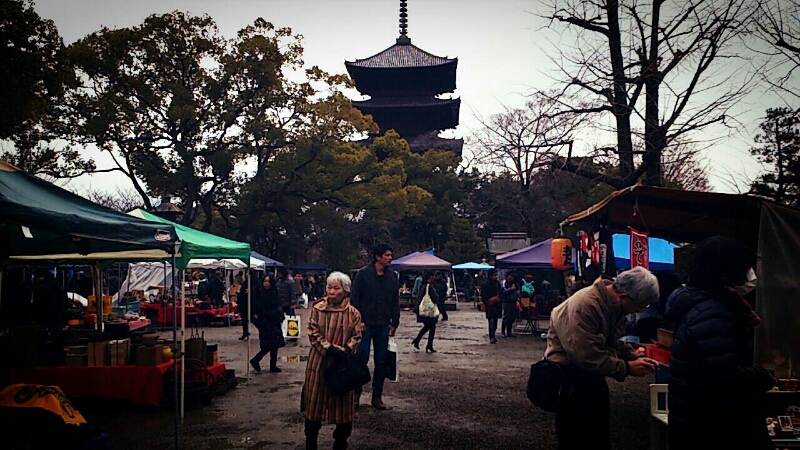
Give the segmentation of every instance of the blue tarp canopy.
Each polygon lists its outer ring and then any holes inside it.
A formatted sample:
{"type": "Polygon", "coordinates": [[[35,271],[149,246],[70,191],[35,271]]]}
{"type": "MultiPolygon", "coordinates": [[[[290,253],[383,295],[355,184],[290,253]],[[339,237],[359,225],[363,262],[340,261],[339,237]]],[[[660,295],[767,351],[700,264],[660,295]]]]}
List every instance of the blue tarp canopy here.
{"type": "Polygon", "coordinates": [[[266,267],[281,267],[286,266],[280,262],[260,254],[260,253],[251,250],[251,258],[257,259],[264,262],[266,267]]]}
{"type": "Polygon", "coordinates": [[[327,272],[331,270],[331,268],[322,265],[316,262],[308,262],[297,265],[289,267],[294,271],[309,272],[327,272]]]}
{"type": "Polygon", "coordinates": [[[494,268],[494,266],[490,265],[477,263],[473,262],[463,263],[452,267],[453,269],[470,270],[489,270],[494,268]]]}
{"type": "MultiPolygon", "coordinates": [[[[648,237],[650,271],[674,271],[674,249],[680,246],[663,239],[648,237]]],[[[625,270],[630,268],[630,236],[627,234],[613,234],[613,245],[616,268],[619,270],[625,270]]]]}

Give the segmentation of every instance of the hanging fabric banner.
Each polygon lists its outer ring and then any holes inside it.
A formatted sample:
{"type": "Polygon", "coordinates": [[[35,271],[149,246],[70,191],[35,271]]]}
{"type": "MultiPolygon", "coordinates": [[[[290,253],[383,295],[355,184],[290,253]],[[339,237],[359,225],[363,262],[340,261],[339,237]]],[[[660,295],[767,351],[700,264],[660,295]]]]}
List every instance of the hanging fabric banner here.
{"type": "Polygon", "coordinates": [[[648,233],[641,232],[629,226],[630,234],[630,267],[633,268],[639,266],[649,269],[649,256],[648,233]]]}

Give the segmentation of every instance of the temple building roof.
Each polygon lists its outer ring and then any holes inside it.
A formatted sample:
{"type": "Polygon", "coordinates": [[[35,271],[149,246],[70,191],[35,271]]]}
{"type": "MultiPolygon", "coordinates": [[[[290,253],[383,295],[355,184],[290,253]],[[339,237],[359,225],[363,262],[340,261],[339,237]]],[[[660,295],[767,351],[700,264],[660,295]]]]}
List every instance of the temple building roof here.
{"type": "Polygon", "coordinates": [[[457,58],[452,59],[444,57],[437,56],[427,52],[412,44],[408,38],[402,37],[398,39],[396,44],[370,57],[350,62],[345,63],[347,67],[383,69],[416,68],[440,66],[450,64],[457,64],[457,58]]]}

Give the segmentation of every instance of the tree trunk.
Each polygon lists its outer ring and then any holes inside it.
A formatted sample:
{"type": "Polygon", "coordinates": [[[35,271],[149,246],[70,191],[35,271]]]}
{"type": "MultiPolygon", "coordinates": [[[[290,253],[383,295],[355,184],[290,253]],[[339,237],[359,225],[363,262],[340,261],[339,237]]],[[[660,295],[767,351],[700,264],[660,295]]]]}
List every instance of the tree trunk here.
{"type": "Polygon", "coordinates": [[[627,85],[625,78],[624,62],[622,48],[621,34],[619,24],[619,0],[608,0],[606,7],[608,18],[608,36],[613,78],[613,98],[611,107],[617,123],[617,150],[620,160],[621,178],[624,178],[634,172],[633,145],[631,135],[631,125],[630,121],[631,109],[628,104],[627,85]]]}
{"type": "Polygon", "coordinates": [[[659,123],[659,92],[662,76],[659,70],[659,54],[658,25],[660,21],[660,10],[661,2],[656,0],[653,4],[650,44],[650,50],[647,60],[647,66],[643,68],[643,75],[645,87],[645,118],[644,133],[645,143],[643,163],[646,170],[645,185],[661,187],[661,154],[666,144],[665,133],[659,123]]]}

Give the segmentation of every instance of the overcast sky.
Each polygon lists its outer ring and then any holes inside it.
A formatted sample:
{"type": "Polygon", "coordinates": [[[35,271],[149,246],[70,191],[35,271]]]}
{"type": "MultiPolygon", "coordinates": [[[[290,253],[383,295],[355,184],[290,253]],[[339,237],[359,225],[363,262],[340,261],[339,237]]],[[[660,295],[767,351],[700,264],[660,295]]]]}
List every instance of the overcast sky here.
{"type": "MultiPolygon", "coordinates": [[[[545,89],[553,85],[546,75],[552,70],[547,54],[556,51],[545,38],[544,23],[533,11],[541,3],[535,0],[409,0],[409,34],[414,44],[435,55],[459,58],[456,94],[462,98],[460,125],[453,135],[467,138],[479,125],[475,115],[487,117],[502,110],[502,105],[518,107],[524,104],[524,95],[535,89],[545,89]]],[[[42,0],[36,0],[35,9],[43,17],[54,21],[65,43],[69,44],[104,26],[115,28],[138,25],[150,14],[178,10],[198,14],[208,14],[215,20],[222,34],[229,37],[258,17],[262,17],[279,27],[288,26],[304,36],[305,60],[308,65],[317,65],[328,72],[345,73],[344,61],[368,57],[392,45],[398,35],[398,0],[42,0]]],[[[718,191],[731,191],[722,180],[728,171],[754,176],[760,169],[747,152],[763,112],[777,100],[758,91],[739,106],[739,118],[747,130],[715,147],[708,155],[712,162],[712,186],[718,191]]],[[[129,187],[119,176],[100,174],[73,182],[77,186],[90,186],[94,188],[129,187]]],[[[101,155],[91,152],[100,166],[109,166],[109,160],[101,155]]]]}

